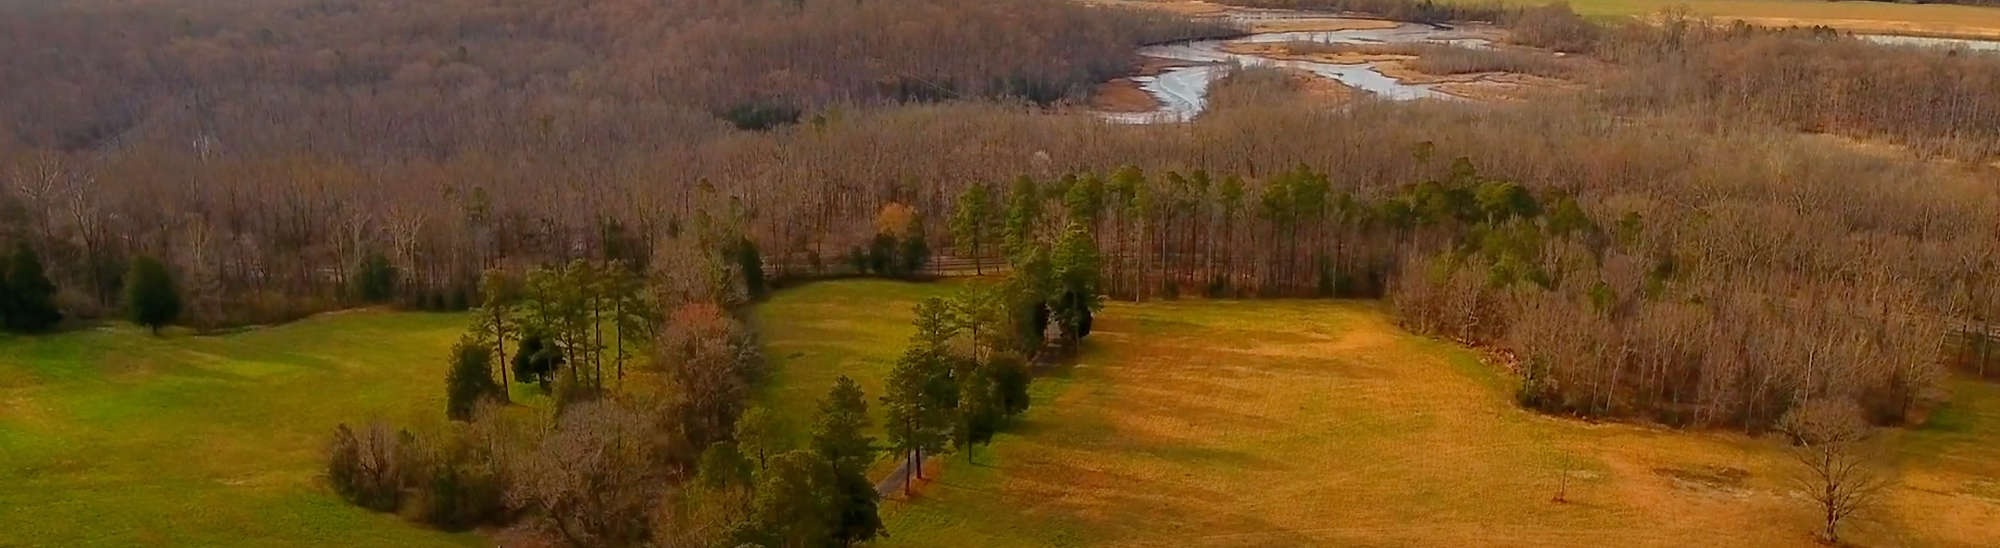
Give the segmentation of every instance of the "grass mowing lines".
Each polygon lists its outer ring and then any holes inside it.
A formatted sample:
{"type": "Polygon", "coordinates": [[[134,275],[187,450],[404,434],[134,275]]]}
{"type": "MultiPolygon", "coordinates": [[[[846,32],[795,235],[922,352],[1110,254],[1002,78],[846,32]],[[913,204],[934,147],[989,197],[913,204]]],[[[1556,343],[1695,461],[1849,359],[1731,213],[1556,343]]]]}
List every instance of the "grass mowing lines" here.
{"type": "MultiPolygon", "coordinates": [[[[1034,407],[969,465],[957,454],[940,459],[943,474],[910,499],[884,505],[888,546],[1259,545],[1339,544],[1680,545],[1810,545],[1814,517],[1790,490],[1786,457],[1768,440],[1725,432],[1691,432],[1628,424],[1593,424],[1524,412],[1512,403],[1513,379],[1456,345],[1413,336],[1396,328],[1375,303],[1311,301],[1184,301],[1109,305],[1075,364],[1036,381],[1034,407]],[[1568,503],[1551,502],[1566,476],[1568,503]]],[[[1905,451],[1899,466],[1905,478],[1936,474],[1939,480],[1899,490],[1897,506],[1853,523],[1848,537],[1892,544],[1987,544],[1997,535],[1978,478],[1993,477],[1993,451],[1964,432],[1986,432],[1999,394],[1974,394],[1958,404],[1935,433],[1926,429],[1903,433],[1905,451]],[[1960,492],[1929,493],[1929,484],[1956,486],[1960,492]]],[[[808,300],[848,307],[852,291],[880,301],[914,302],[923,288],[872,282],[840,282],[772,300],[795,310],[820,310],[808,300]]],[[[838,325],[849,341],[870,334],[897,349],[907,319],[880,315],[878,329],[849,318],[838,325]]],[[[819,364],[885,364],[895,353],[886,347],[868,361],[818,355],[819,364]]],[[[760,310],[767,332],[785,333],[789,315],[760,310]]],[[[814,315],[806,323],[831,325],[814,315]]]]}

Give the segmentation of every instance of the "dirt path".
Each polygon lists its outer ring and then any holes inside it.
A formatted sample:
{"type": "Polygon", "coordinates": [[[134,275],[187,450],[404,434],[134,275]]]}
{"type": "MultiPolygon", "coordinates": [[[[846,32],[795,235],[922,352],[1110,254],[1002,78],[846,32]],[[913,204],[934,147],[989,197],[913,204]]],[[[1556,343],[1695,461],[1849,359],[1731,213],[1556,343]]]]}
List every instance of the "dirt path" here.
{"type": "Polygon", "coordinates": [[[904,490],[909,478],[912,476],[910,467],[914,461],[914,453],[901,459],[898,465],[892,472],[876,483],[876,489],[879,496],[886,497],[904,490]]]}

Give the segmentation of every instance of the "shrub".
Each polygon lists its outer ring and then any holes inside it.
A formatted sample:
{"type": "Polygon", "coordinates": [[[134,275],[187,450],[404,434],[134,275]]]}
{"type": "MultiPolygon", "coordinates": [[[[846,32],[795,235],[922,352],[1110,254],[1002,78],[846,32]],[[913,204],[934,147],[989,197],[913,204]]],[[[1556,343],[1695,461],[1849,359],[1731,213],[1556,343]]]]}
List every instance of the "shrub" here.
{"type": "Polygon", "coordinates": [[[345,424],[337,425],[329,449],[327,478],[337,492],[351,503],[377,511],[394,511],[400,506],[405,488],[409,483],[409,471],[404,467],[412,461],[409,457],[411,435],[405,431],[392,433],[387,425],[375,421],[358,435],[345,424]]]}
{"type": "Polygon", "coordinates": [[[481,400],[499,394],[502,389],[494,380],[492,374],[492,363],[493,349],[486,344],[470,340],[461,340],[452,350],[452,364],[447,376],[447,416],[454,420],[469,420],[476,404],[481,400]]]}
{"type": "Polygon", "coordinates": [[[133,258],[126,280],[125,292],[130,319],[134,323],[149,327],[156,335],[161,327],[173,323],[181,314],[182,304],[178,289],[163,264],[150,257],[141,256],[133,258]]]}
{"type": "Polygon", "coordinates": [[[1525,9],[1514,16],[1507,26],[1513,40],[1519,43],[1564,52],[1591,52],[1602,33],[1599,27],[1573,12],[1567,2],[1556,2],[1544,6],[1525,9]]]}
{"type": "Polygon", "coordinates": [[[746,237],[741,239],[727,254],[734,258],[744,279],[746,294],[752,299],[759,299],[766,295],[767,287],[760,252],[755,242],[746,237]]]}
{"type": "Polygon", "coordinates": [[[356,267],[353,277],[353,289],[355,296],[364,302],[377,303],[388,301],[393,295],[398,274],[396,269],[385,256],[378,252],[369,254],[356,267]]]}
{"type": "Polygon", "coordinates": [[[738,104],[719,115],[739,129],[751,131],[761,131],[785,125],[795,124],[802,113],[800,109],[786,105],[755,101],[738,104]]]}
{"type": "Polygon", "coordinates": [[[506,481],[490,450],[453,433],[439,438],[415,438],[416,447],[410,454],[421,455],[424,477],[416,485],[410,505],[414,507],[411,513],[418,520],[448,530],[463,530],[480,524],[500,521],[506,514],[506,481]]]}
{"type": "Polygon", "coordinates": [[[8,301],[3,315],[7,329],[21,331],[41,331],[51,328],[63,318],[55,303],[56,287],[45,274],[40,259],[28,245],[20,243],[7,263],[5,270],[5,291],[0,298],[8,301]]]}
{"type": "Polygon", "coordinates": [[[560,349],[549,337],[537,332],[528,332],[521,337],[512,365],[517,382],[533,382],[541,386],[544,392],[549,392],[555,371],[563,364],[564,359],[560,349]]]}

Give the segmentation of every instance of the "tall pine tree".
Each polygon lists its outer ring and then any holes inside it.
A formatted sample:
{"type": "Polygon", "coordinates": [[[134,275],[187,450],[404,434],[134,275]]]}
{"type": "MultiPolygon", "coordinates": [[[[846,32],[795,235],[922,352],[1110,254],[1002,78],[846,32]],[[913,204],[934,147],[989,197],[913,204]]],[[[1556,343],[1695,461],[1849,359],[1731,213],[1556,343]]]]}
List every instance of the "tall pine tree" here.
{"type": "Polygon", "coordinates": [[[46,276],[38,256],[26,243],[18,244],[8,262],[5,274],[6,297],[10,304],[6,307],[5,324],[10,329],[20,331],[41,331],[51,328],[61,320],[62,316],[54,301],[56,287],[46,276]]]}

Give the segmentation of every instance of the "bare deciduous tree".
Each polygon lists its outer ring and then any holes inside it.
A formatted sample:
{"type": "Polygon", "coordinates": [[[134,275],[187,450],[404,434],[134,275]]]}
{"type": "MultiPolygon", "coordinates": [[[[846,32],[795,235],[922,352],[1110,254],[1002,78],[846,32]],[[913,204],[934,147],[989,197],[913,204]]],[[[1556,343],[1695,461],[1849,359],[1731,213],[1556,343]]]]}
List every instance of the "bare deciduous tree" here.
{"type": "Polygon", "coordinates": [[[1791,453],[1799,467],[1794,482],[1815,503],[1822,516],[1821,541],[1839,543],[1839,525],[1855,513],[1876,504],[1892,483],[1881,467],[1877,450],[1870,442],[1869,429],[1858,406],[1850,401],[1819,399],[1798,406],[1780,421],[1780,430],[1792,441],[1791,453]]]}

